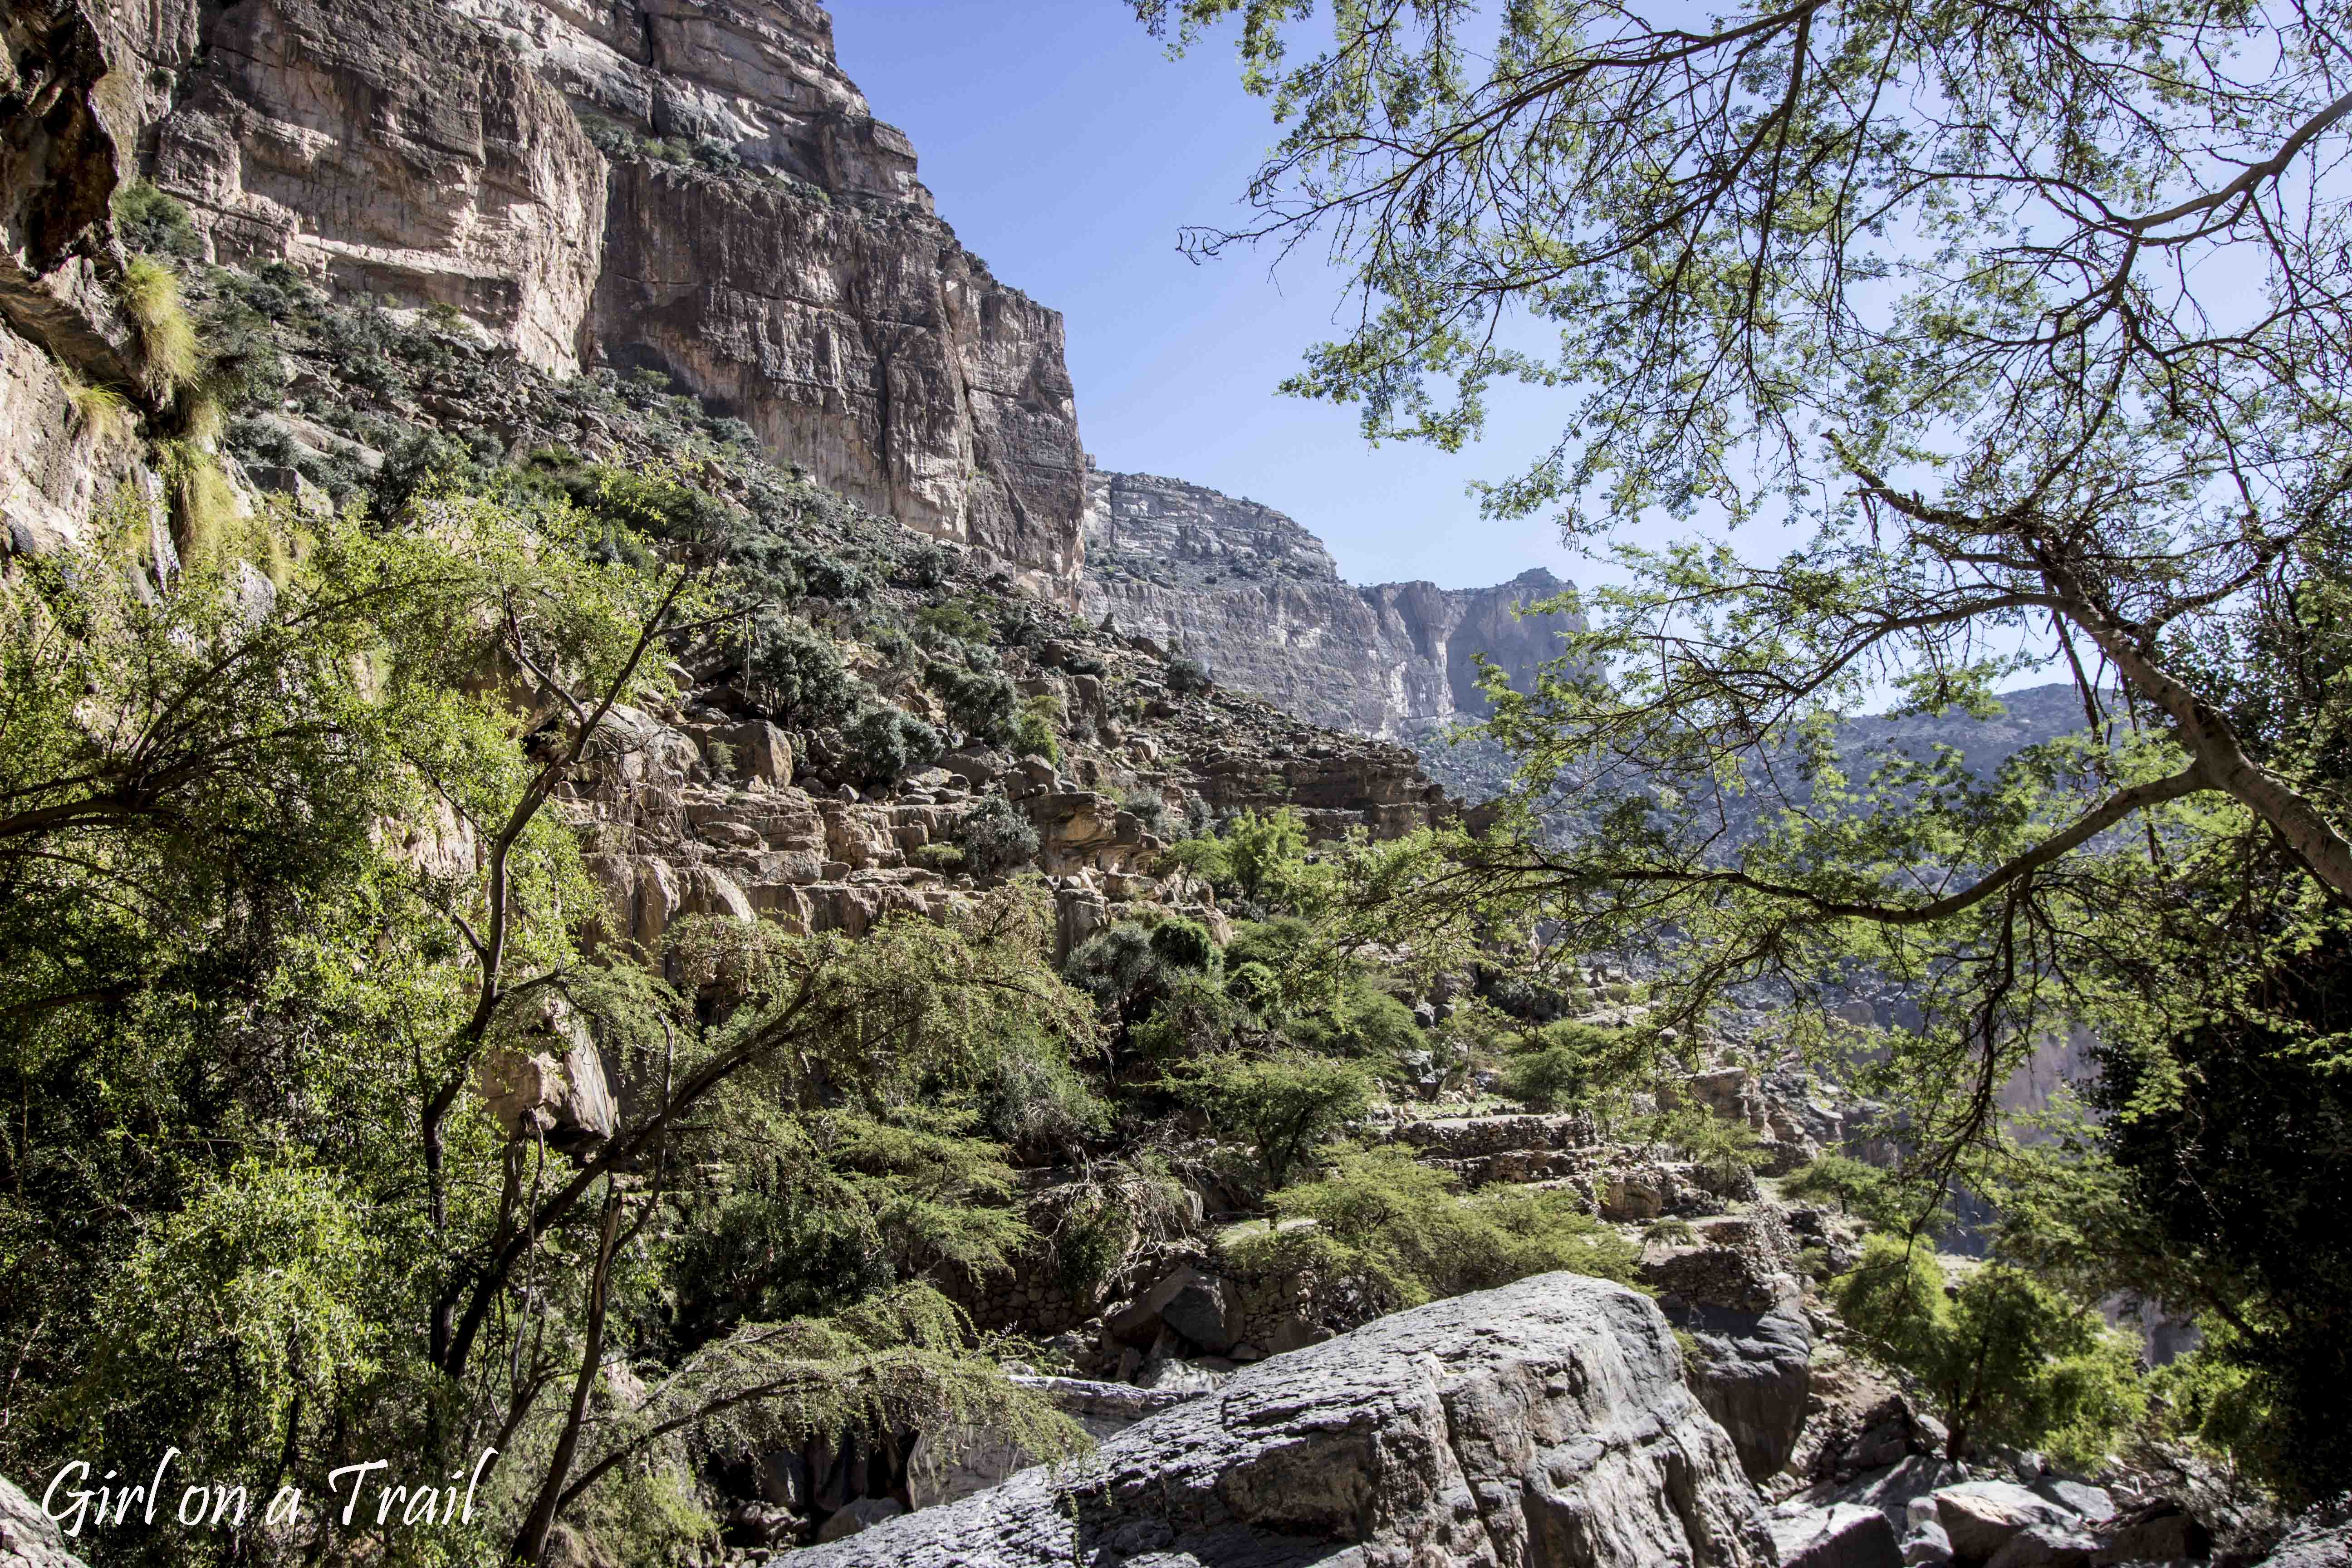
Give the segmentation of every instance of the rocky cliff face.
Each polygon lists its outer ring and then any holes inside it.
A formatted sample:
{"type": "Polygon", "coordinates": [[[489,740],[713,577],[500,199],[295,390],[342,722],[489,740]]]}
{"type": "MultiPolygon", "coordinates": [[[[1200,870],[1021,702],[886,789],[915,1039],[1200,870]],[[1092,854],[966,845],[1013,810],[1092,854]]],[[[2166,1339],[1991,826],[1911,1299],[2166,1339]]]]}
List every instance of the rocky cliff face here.
{"type": "Polygon", "coordinates": [[[1089,617],[1111,616],[1119,630],[1146,637],[1205,663],[1221,684],[1261,694],[1313,722],[1388,738],[1423,738],[1451,721],[1484,714],[1476,659],[1485,654],[1521,683],[1558,649],[1558,623],[1548,616],[1518,617],[1514,610],[1561,592],[1569,585],[1539,568],[1495,588],[1449,591],[1427,583],[1350,586],[1320,541],[1279,511],[1175,479],[1097,471],[1089,475],[1088,563],[1081,604],[1089,617]]]}
{"type": "Polygon", "coordinates": [[[591,363],[658,370],[760,435],[771,454],[908,527],[992,552],[1051,597],[1067,600],[1083,556],[1084,468],[1059,316],[994,279],[936,215],[904,134],[877,120],[835,58],[829,16],[811,0],[385,0],[360,26],[324,0],[254,0],[216,11],[184,0],[142,0],[102,17],[118,140],[140,147],[157,184],[190,205],[206,253],[224,262],[283,260],[343,291],[457,310],[537,367],[565,374],[591,363]]]}

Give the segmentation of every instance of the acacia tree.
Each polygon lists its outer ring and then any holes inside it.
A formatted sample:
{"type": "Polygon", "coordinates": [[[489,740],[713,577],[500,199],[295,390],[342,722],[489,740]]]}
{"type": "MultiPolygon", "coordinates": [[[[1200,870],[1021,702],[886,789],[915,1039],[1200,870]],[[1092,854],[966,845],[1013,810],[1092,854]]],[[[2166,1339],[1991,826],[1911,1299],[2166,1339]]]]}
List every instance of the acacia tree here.
{"type": "Polygon", "coordinates": [[[2074,1022],[2138,1038],[2179,1027],[2352,899],[2338,633],[2352,351],[2344,158],[2352,74],[2341,6],[2152,0],[1952,7],[1802,0],[1682,26],[1612,0],[1477,6],[1469,0],[1376,0],[1331,7],[1328,47],[1306,53],[1313,0],[1132,0],[1140,17],[1181,47],[1237,16],[1245,80],[1288,128],[1251,187],[1254,223],[1187,237],[1196,251],[1325,242],[1354,288],[1346,337],[1313,349],[1288,391],[1360,405],[1366,434],[1456,447],[1477,434],[1498,378],[1560,392],[1566,432],[1537,463],[1484,490],[1491,516],[1555,515],[1569,536],[1614,554],[1621,584],[1555,605],[1582,613],[1564,658],[1522,692],[1494,684],[1496,732],[1522,760],[1519,818],[1419,870],[1379,873],[1466,910],[1474,893],[1567,922],[1571,948],[1642,930],[1682,931],[1680,1010],[1759,973],[1810,986],[1866,963],[1911,984],[1928,1026],[1895,1053],[1923,1144],[1952,1160],[1988,1132],[1998,1083],[2039,1036],[2074,1022]],[[1910,710],[1984,710],[1998,681],[2054,661],[2079,686],[2088,735],[2027,752],[1997,781],[1976,780],[1949,755],[1888,757],[1864,779],[1831,742],[1830,720],[1892,685],[1910,710]],[[1732,531],[1757,519],[1808,527],[1809,541],[1774,561],[1743,554],[1732,531]],[[1546,846],[1530,825],[1565,793],[1596,830],[1546,846]],[[1662,512],[1701,527],[1689,542],[1644,551],[1621,535],[1662,512]],[[2250,683],[2257,647],[2284,668],[2250,683]]]}

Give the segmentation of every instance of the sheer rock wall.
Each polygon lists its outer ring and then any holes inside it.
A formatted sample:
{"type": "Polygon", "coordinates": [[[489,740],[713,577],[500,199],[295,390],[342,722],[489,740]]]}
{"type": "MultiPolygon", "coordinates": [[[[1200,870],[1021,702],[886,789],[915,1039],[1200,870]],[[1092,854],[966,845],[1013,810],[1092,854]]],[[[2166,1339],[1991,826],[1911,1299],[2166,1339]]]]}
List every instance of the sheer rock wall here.
{"type": "Polygon", "coordinates": [[[209,253],[223,261],[285,260],[345,290],[365,290],[395,306],[454,308],[536,366],[563,374],[588,364],[657,369],[758,432],[773,456],[912,529],[988,551],[1049,598],[1068,602],[1083,559],[1084,465],[1059,315],[996,280],[936,215],[905,135],[877,118],[835,58],[830,16],[808,0],[378,0],[362,27],[324,0],[253,0],[215,11],[184,0],[135,0],[104,18],[119,136],[193,214],[209,253]]]}
{"type": "Polygon", "coordinates": [[[1383,738],[1422,739],[1451,721],[1484,715],[1476,658],[1486,654],[1523,686],[1537,666],[1558,653],[1557,618],[1516,616],[1515,609],[1563,592],[1568,584],[1540,568],[1486,590],[1447,590],[1424,582],[1361,587],[1345,584],[1323,542],[1286,516],[1258,504],[1171,479],[1091,472],[1084,612],[1203,662],[1221,684],[1258,694],[1309,721],[1383,738]]]}

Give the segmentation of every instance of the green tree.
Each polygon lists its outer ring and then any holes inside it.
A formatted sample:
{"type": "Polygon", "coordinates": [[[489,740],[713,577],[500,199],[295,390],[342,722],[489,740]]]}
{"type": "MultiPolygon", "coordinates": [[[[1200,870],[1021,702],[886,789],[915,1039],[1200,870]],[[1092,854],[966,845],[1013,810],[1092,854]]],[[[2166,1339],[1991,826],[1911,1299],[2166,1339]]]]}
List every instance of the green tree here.
{"type": "Polygon", "coordinates": [[[1949,1432],[1946,1457],[1958,1459],[1986,1442],[2046,1448],[2066,1463],[2096,1464],[2116,1431],[2142,1408],[2135,1345],[2107,1330],[2095,1313],[2065,1299],[2017,1268],[1996,1262],[1975,1268],[1948,1294],[1945,1270],[1927,1248],[1890,1237],[1872,1236],[1859,1265],[1831,1288],[1842,1317],[1876,1356],[1919,1377],[1949,1432]]]}
{"type": "Polygon", "coordinates": [[[1233,882],[1244,897],[1254,901],[1286,902],[1297,891],[1307,845],[1305,825],[1295,810],[1286,806],[1266,814],[1244,811],[1227,822],[1222,835],[1226,843],[1233,882]]]}
{"type": "Polygon", "coordinates": [[[2207,4],[2037,5],[2022,15],[1893,9],[1827,0],[1728,13],[1702,31],[1606,7],[1405,0],[1329,6],[1326,47],[1311,43],[1312,0],[1133,0],[1139,16],[1181,45],[1238,17],[1244,79],[1286,129],[1250,191],[1260,219],[1196,247],[1328,237],[1356,291],[1349,336],[1312,350],[1290,391],[1359,405],[1370,433],[1456,447],[1477,434],[1497,380],[1566,392],[1562,439],[1486,496],[1499,520],[1546,513],[1613,560],[1612,584],[1573,597],[1563,659],[1517,692],[1489,670],[1495,733],[1521,761],[1520,814],[1420,879],[1436,899],[1564,926],[1574,951],[1601,951],[1661,926],[1686,933],[1660,1000],[1679,1027],[1728,981],[1770,978],[1805,996],[1857,965],[1896,975],[1921,994],[1926,1027],[1898,1040],[1884,1078],[1939,1169],[1991,1133],[1993,1094],[2037,1037],[2080,1024],[2115,1038],[2179,1027],[2263,969],[2270,943],[2306,940],[2352,889],[2340,655],[2352,359],[2344,187],[2326,172],[2346,111],[2344,39],[2296,15],[2207,4]],[[1889,755],[1859,770],[1831,743],[1832,722],[1893,688],[1905,712],[1989,712],[2000,682],[2050,666],[2075,677],[2085,730],[1980,780],[1951,755],[1889,755]],[[1729,529],[1752,519],[1803,530],[1778,560],[1739,549],[1729,529]],[[1661,549],[1628,541],[1662,512],[1721,527],[1661,549]],[[1586,827],[1565,845],[1537,841],[1547,809],[1572,805],[1586,827]],[[2292,699],[2294,725],[2246,699],[2250,683],[2292,699]]]}
{"type": "MultiPolygon", "coordinates": [[[[544,1560],[569,1522],[688,1531],[693,1457],[967,1415],[1059,1451],[1073,1433],[972,1352],[965,1323],[928,1282],[943,1272],[998,1269],[1032,1240],[998,1137],[1042,1140],[1091,1114],[1071,1062],[1097,1045],[1092,1007],[1051,972],[1051,912],[1034,889],[1004,889],[943,923],[892,920],[859,941],[688,921],[656,978],[632,954],[584,947],[603,907],[560,801],[633,744],[624,707],[661,694],[656,651],[696,635],[700,587],[557,499],[493,502],[428,486],[397,519],[320,524],[269,602],[239,591],[235,550],[168,578],[127,551],[12,570],[0,590],[0,1082],[19,1107],[0,1155],[0,1258],[35,1288],[0,1299],[0,1328],[20,1357],[0,1400],[0,1457],[11,1469],[67,1447],[131,1457],[176,1444],[215,1473],[319,1489],[351,1457],[411,1452],[446,1470],[488,1447],[479,1549],[544,1560]],[[486,1104],[518,1060],[540,1053],[611,1079],[620,1108],[608,1126],[567,1128],[547,1107],[486,1104]],[[613,1365],[635,1368],[650,1397],[624,1410],[599,1392],[613,1365]]],[[[233,1549],[267,1561],[316,1553],[321,1542],[258,1532],[233,1549]]]]}
{"type": "Polygon", "coordinates": [[[1229,1053],[1188,1062],[1171,1078],[1171,1088],[1202,1110],[1214,1131],[1244,1140],[1252,1154],[1254,1177],[1265,1193],[1282,1187],[1294,1171],[1349,1124],[1361,1118],[1369,1107],[1373,1079],[1366,1067],[1286,1047],[1263,1057],[1229,1053]]]}

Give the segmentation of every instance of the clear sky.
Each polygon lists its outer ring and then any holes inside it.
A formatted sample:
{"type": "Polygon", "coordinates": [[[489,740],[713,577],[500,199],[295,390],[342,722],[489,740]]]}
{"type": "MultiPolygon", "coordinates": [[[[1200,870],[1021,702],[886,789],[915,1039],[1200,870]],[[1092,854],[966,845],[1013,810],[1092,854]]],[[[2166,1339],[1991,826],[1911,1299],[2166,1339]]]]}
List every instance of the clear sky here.
{"type": "Polygon", "coordinates": [[[1561,398],[1521,397],[1506,407],[1487,442],[1453,458],[1420,445],[1367,447],[1351,408],[1311,404],[1274,392],[1310,343],[1331,335],[1339,284],[1316,257],[1296,256],[1269,278],[1269,258],[1241,255],[1198,266],[1176,253],[1180,226],[1238,222],[1247,180],[1275,132],[1264,105],[1240,90],[1229,39],[1217,40],[1172,63],[1118,0],[832,0],[839,58],[881,117],[909,132],[940,213],[999,278],[1065,313],[1083,439],[1104,468],[1165,474],[1264,502],[1289,514],[1327,542],[1350,582],[1426,579],[1452,588],[1494,584],[1539,564],[1574,580],[1591,573],[1544,522],[1501,526],[1480,519],[1465,481],[1507,475],[1555,437],[1565,415],[1561,398]]]}

